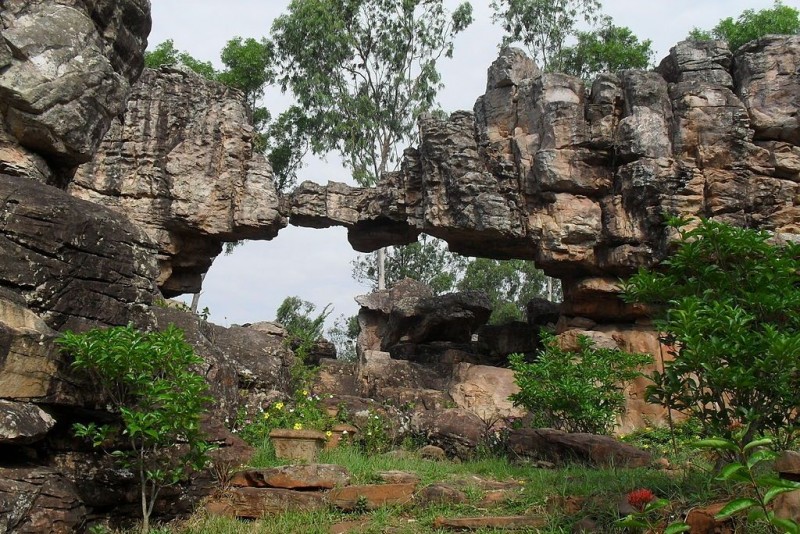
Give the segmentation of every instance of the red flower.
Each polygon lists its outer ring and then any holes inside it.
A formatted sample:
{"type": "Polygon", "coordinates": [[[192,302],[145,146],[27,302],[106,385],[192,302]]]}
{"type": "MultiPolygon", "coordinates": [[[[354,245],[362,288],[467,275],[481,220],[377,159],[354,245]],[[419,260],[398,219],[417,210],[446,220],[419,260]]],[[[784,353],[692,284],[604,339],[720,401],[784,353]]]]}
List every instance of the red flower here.
{"type": "Polygon", "coordinates": [[[627,496],[628,503],[633,507],[639,511],[643,511],[646,505],[655,499],[655,496],[651,490],[642,488],[630,492],[627,496]]]}

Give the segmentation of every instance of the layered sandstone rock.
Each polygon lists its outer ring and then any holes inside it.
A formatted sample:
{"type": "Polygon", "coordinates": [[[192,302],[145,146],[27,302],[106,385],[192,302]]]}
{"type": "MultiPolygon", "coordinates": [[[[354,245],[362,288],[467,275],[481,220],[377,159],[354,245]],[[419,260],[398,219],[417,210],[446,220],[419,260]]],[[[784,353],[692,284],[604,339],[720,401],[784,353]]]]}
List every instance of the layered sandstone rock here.
{"type": "Polygon", "coordinates": [[[665,214],[710,217],[740,225],[760,227],[782,234],[796,234],[800,217],[800,154],[797,111],[800,80],[800,37],[771,37],[752,42],[733,55],[719,42],[683,42],[674,47],[655,72],[626,71],[599,76],[589,89],[579,79],[561,74],[538,73],[519,52],[507,49],[489,70],[487,93],[478,99],[473,113],[455,112],[449,119],[421,118],[419,148],[406,151],[401,171],[387,174],[377,188],[364,190],[337,184],[301,184],[286,204],[293,224],[322,227],[336,224],[348,227],[350,241],[357,250],[368,251],[381,246],[406,243],[422,232],[447,240],[452,251],[485,257],[534,259],[547,273],[565,281],[567,313],[607,321],[632,321],[645,311],[618,303],[613,280],[662,259],[666,253],[665,214]]]}
{"type": "Polygon", "coordinates": [[[0,97],[4,121],[0,131],[0,172],[32,178],[48,183],[63,185],[68,182],[75,167],[91,158],[113,118],[123,112],[131,84],[138,77],[143,65],[143,55],[151,23],[149,2],[145,0],[79,0],[51,1],[7,0],[0,11],[3,38],[0,42],[0,97]]]}
{"type": "Polygon", "coordinates": [[[218,83],[208,81],[191,71],[163,68],[157,71],[145,69],[128,102],[126,114],[114,120],[94,159],[79,169],[70,187],[71,194],[124,213],[157,243],[160,272],[157,282],[166,297],[199,291],[202,275],[221,251],[223,242],[245,239],[272,239],[287,222],[278,211],[278,197],[271,180],[272,172],[264,156],[253,150],[254,131],[241,93],[218,83]]]}

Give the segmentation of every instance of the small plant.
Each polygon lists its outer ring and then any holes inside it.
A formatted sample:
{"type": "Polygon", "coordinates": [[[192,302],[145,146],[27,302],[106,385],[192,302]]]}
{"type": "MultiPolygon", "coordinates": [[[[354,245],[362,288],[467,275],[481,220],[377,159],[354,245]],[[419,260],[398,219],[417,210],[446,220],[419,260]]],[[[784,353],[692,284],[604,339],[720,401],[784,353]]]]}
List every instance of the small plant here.
{"type": "Polygon", "coordinates": [[[123,449],[116,447],[110,452],[122,466],[132,470],[139,479],[142,515],[142,533],[149,532],[149,519],[160,490],[186,478],[192,470],[199,470],[205,466],[210,445],[203,440],[200,428],[200,418],[210,400],[206,395],[207,385],[203,376],[190,370],[203,362],[185,341],[180,330],[171,325],[163,332],[141,332],[130,326],[105,329],[95,329],[82,333],[65,332],[58,340],[59,346],[74,357],[73,368],[87,373],[108,400],[111,411],[119,417],[119,423],[98,426],[94,423],[73,425],[76,436],[90,439],[94,447],[107,449],[121,439],[128,445],[123,449]]]}
{"type": "Polygon", "coordinates": [[[368,454],[373,454],[387,452],[392,444],[387,430],[388,424],[384,417],[370,408],[366,423],[360,430],[358,437],[362,450],[368,454]]]}
{"type": "Polygon", "coordinates": [[[637,369],[652,362],[651,356],[595,347],[589,337],[579,336],[579,348],[575,353],[561,348],[556,337],[544,333],[543,340],[545,348],[534,362],[526,362],[521,354],[513,354],[509,356],[510,365],[515,374],[515,381],[521,390],[510,397],[514,404],[523,406],[530,411],[534,426],[555,428],[573,432],[585,432],[607,434],[614,428],[616,416],[625,412],[625,398],[623,392],[625,384],[642,374],[637,369]]]}
{"type": "Polygon", "coordinates": [[[800,526],[794,520],[776,517],[774,511],[769,509],[769,504],[780,494],[800,489],[800,483],[779,478],[773,471],[762,475],[758,471],[762,464],[773,461],[777,457],[777,453],[771,449],[773,443],[770,438],[761,438],[745,443],[744,438],[750,433],[746,427],[736,432],[736,440],[713,438],[698,441],[695,446],[709,449],[735,457],[734,461],[727,464],[721,471],[718,480],[742,484],[744,491],[749,492],[752,496],[738,498],[725,505],[714,518],[722,520],[749,510],[747,522],[765,524],[771,533],[783,533],[796,534],[800,533],[800,526]]]}
{"type": "Polygon", "coordinates": [[[328,415],[321,402],[321,398],[306,389],[297,390],[292,400],[285,402],[281,401],[272,403],[254,415],[252,420],[240,420],[237,425],[240,429],[240,436],[253,445],[260,445],[268,437],[271,430],[279,428],[300,430],[307,429],[325,431],[331,429],[335,419],[328,415]]]}
{"type": "Polygon", "coordinates": [[[617,526],[639,529],[643,529],[647,532],[662,532],[666,534],[675,534],[689,531],[690,527],[682,522],[672,523],[662,530],[664,521],[663,512],[670,504],[668,500],[661,498],[657,498],[651,490],[645,488],[641,488],[630,492],[627,496],[628,504],[637,511],[616,522],[617,526]]]}

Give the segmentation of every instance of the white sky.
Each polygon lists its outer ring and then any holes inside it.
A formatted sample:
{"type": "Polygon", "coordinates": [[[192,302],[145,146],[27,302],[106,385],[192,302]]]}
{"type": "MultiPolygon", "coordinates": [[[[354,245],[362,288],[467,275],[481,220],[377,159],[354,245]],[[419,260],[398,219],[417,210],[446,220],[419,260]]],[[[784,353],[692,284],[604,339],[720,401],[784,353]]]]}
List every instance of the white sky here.
{"type": "MultiPolygon", "coordinates": [[[[351,276],[351,261],[358,255],[350,249],[344,228],[317,230],[289,226],[270,242],[247,242],[230,255],[218,257],[206,277],[199,307],[210,308],[212,322],[223,325],[273,320],[278,306],[286,296],[295,295],[315,303],[319,309],[330,303],[334,309],[332,318],[340,314],[353,315],[358,309],[352,298],[368,289],[354,282],[351,276]]],[[[289,0],[152,0],[153,27],[149,39],[150,48],[172,37],[177,48],[220,67],[219,54],[227,41],[235,36],[260,38],[268,35],[272,20],[287,9],[289,0]]],[[[630,27],[639,39],[652,39],[656,64],[669,53],[669,48],[686,36],[693,26],[710,29],[722,18],[739,14],[746,9],[761,9],[772,6],[773,0],[604,0],[603,10],[617,25],[630,27]]],[[[485,90],[486,70],[496,57],[503,30],[492,24],[489,0],[472,0],[475,22],[457,38],[453,59],[444,61],[440,66],[445,87],[439,94],[440,105],[447,112],[472,108],[475,101],[485,90]]],[[[348,174],[332,157],[327,162],[315,159],[300,171],[300,179],[324,183],[330,180],[349,181],[348,174]]],[[[275,116],[290,103],[290,98],[274,90],[267,93],[265,104],[275,116]]],[[[784,0],[784,5],[800,8],[800,0],[784,0]]],[[[445,0],[452,10],[461,1],[445,0]]]]}

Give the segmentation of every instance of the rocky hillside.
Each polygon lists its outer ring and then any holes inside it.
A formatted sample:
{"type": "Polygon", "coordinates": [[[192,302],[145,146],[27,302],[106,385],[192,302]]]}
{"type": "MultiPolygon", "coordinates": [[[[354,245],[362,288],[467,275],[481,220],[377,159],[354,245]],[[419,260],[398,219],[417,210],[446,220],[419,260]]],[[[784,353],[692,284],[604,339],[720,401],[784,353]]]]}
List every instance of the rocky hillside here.
{"type": "MultiPolygon", "coordinates": [[[[360,360],[350,367],[326,359],[318,388],[346,398],[357,411],[376,399],[417,405],[412,424],[458,450],[471,447],[480,430],[482,409],[513,413],[505,398],[510,374],[496,366],[509,351],[535,351],[534,334],[541,324],[552,320],[566,345],[585,332],[602,345],[656,353],[662,349],[642,310],[619,302],[617,278],[664,257],[667,241],[662,214],[699,215],[770,230],[792,240],[798,231],[800,38],[769,37],[745,46],[734,55],[717,43],[679,43],[655,72],[628,71],[600,76],[589,90],[575,77],[542,73],[520,52],[507,49],[489,70],[487,90],[472,112],[456,112],[447,120],[421,118],[421,146],[406,151],[402,171],[386,175],[376,189],[306,183],[282,200],[271,186],[269,166],[252,148],[253,131],[239,93],[179,70],[143,71],[143,55],[150,26],[148,0],[6,0],[0,8],[0,114],[0,396],[0,532],[69,532],[110,512],[134,513],[131,479],[71,435],[72,422],[110,417],[94,387],[75,374],[54,341],[61,330],[132,323],[141,328],[181,327],[204,362],[199,371],[207,377],[217,403],[204,426],[215,441],[238,459],[248,448],[229,431],[238,410],[288,393],[288,375],[295,360],[279,326],[262,324],[224,329],[164,305],[162,296],[198,290],[200,278],[226,241],[274,238],[284,224],[348,227],[350,243],[359,250],[410,242],[423,232],[446,239],[454,251],[493,257],[532,259],[565,284],[565,305],[506,331],[484,326],[489,308],[479,295],[461,294],[435,299],[418,287],[410,295],[382,294],[362,298],[360,360]]],[[[208,480],[165,496],[160,514],[185,513],[208,488],[208,480]]],[[[630,392],[628,427],[640,424],[642,415],[658,417],[657,409],[642,402],[639,383],[630,392]]]]}

